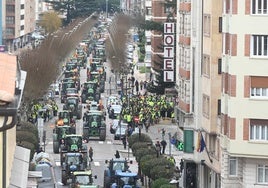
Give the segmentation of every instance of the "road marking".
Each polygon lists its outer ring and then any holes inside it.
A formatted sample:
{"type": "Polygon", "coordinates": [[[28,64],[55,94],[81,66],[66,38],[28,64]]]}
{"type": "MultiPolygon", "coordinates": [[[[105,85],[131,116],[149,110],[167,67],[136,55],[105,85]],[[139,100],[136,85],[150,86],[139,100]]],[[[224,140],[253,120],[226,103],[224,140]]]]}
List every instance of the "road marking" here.
{"type": "Polygon", "coordinates": [[[99,144],[103,144],[104,142],[103,141],[99,141],[99,144]]]}
{"type": "Polygon", "coordinates": [[[51,141],[47,143],[51,145],[52,143],[53,145],[53,141],[51,141]]]}
{"type": "Polygon", "coordinates": [[[95,167],[96,166],[100,166],[100,162],[94,162],[95,167]]]}
{"type": "Polygon", "coordinates": [[[111,141],[107,141],[107,144],[112,144],[112,142],[111,141]]]}
{"type": "Polygon", "coordinates": [[[58,161],[55,162],[56,166],[61,166],[61,163],[58,161]]]}

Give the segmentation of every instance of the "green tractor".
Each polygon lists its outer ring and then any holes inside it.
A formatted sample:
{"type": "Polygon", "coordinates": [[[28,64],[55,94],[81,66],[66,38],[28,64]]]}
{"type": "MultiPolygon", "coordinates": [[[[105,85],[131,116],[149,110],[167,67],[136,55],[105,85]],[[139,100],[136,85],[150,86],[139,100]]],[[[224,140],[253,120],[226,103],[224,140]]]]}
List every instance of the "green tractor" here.
{"type": "Polygon", "coordinates": [[[64,143],[65,141],[66,136],[70,134],[75,134],[76,130],[76,128],[69,125],[63,125],[65,124],[61,125],[57,124],[53,130],[53,152],[55,153],[59,153],[60,145],[64,143]]]}
{"type": "Polygon", "coordinates": [[[81,119],[82,117],[82,104],[81,106],[79,97],[73,96],[71,97],[67,97],[64,105],[63,106],[63,110],[67,110],[71,112],[72,116],[76,116],[77,119],[81,119]]]}
{"type": "Polygon", "coordinates": [[[61,88],[61,103],[64,103],[66,99],[66,96],[67,88],[75,88],[76,86],[76,84],[73,80],[69,79],[64,81],[63,81],[61,85],[62,85],[61,88]]]}
{"type": "Polygon", "coordinates": [[[62,158],[61,164],[62,170],[62,182],[65,186],[67,183],[68,179],[72,179],[74,175],[75,172],[80,171],[86,171],[90,170],[89,159],[88,161],[88,156],[87,152],[66,152],[68,153],[63,153],[62,158]]]}
{"type": "Polygon", "coordinates": [[[70,135],[66,135],[65,138],[64,143],[61,147],[61,151],[62,153],[71,152],[87,152],[87,147],[84,143],[83,145],[83,140],[82,135],[72,134],[68,134],[70,135]]]}
{"type": "Polygon", "coordinates": [[[84,139],[88,140],[91,138],[96,138],[96,137],[103,141],[106,139],[106,125],[104,120],[105,118],[102,112],[100,111],[94,110],[90,110],[84,114],[83,121],[84,121],[83,126],[83,131],[84,139]]]}
{"type": "Polygon", "coordinates": [[[100,95],[98,91],[98,87],[96,82],[92,81],[89,81],[84,83],[81,95],[81,99],[82,103],[86,103],[88,101],[86,100],[93,101],[98,101],[100,99],[100,95]]]}
{"type": "MultiPolygon", "coordinates": [[[[86,171],[77,171],[73,172],[72,180],[70,186],[70,188],[76,188],[80,187],[87,188],[98,188],[98,186],[93,184],[93,178],[92,171],[90,170],[86,171]]],[[[95,174],[94,178],[97,179],[97,177],[95,174]]]]}

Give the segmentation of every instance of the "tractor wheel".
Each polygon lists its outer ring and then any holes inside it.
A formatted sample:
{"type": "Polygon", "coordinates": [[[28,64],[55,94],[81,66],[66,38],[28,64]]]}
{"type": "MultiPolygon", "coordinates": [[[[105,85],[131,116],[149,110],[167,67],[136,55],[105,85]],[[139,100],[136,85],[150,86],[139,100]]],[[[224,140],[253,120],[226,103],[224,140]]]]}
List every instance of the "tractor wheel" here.
{"type": "Polygon", "coordinates": [[[53,141],[53,152],[56,154],[60,153],[59,152],[59,142],[57,141],[53,141]]]}
{"type": "Polygon", "coordinates": [[[100,139],[101,141],[105,141],[106,137],[106,132],[103,128],[101,131],[100,129],[100,139]]]}
{"type": "Polygon", "coordinates": [[[66,185],[67,183],[67,178],[66,171],[62,171],[62,181],[63,185],[66,185]]]}
{"type": "Polygon", "coordinates": [[[88,130],[90,129],[83,129],[83,135],[85,140],[88,140],[88,136],[89,138],[88,134],[88,130]]]}
{"type": "Polygon", "coordinates": [[[110,177],[104,176],[104,186],[102,187],[106,188],[110,188],[110,177]]]}
{"type": "Polygon", "coordinates": [[[86,95],[84,94],[83,93],[81,97],[82,99],[82,103],[86,103],[86,95]]]}

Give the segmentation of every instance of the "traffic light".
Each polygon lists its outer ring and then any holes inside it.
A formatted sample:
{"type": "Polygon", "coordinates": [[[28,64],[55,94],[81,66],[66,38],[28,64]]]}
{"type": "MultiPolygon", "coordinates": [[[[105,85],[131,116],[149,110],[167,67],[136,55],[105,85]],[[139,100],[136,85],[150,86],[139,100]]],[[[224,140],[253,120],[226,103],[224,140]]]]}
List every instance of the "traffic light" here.
{"type": "Polygon", "coordinates": [[[184,150],[184,146],[183,142],[182,142],[178,140],[177,140],[176,144],[176,148],[180,151],[183,151],[184,150]]]}

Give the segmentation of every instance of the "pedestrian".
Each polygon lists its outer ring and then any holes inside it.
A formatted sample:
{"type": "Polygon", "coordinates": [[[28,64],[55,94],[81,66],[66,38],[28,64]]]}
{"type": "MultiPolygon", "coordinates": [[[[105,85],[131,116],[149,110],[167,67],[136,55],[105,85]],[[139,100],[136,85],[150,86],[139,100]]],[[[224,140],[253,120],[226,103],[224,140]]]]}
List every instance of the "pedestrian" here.
{"type": "Polygon", "coordinates": [[[138,80],[135,81],[136,92],[138,95],[139,89],[139,84],[138,80]]]}
{"type": "Polygon", "coordinates": [[[126,137],[123,137],[122,140],[123,146],[124,144],[124,149],[126,149],[127,142],[126,141],[126,137]]]}
{"type": "Polygon", "coordinates": [[[90,161],[93,161],[93,148],[91,146],[89,149],[89,155],[90,161]]]}
{"type": "Polygon", "coordinates": [[[144,83],[141,79],[140,84],[140,90],[143,90],[144,83]]]}
{"type": "Polygon", "coordinates": [[[165,151],[167,143],[164,139],[161,141],[162,150],[162,154],[165,154],[165,151]]]}
{"type": "Polygon", "coordinates": [[[161,145],[159,141],[157,141],[155,145],[157,154],[157,156],[158,158],[160,154],[161,156],[161,145]]]}
{"type": "Polygon", "coordinates": [[[120,158],[120,155],[118,150],[116,150],[115,157],[116,158],[120,158]]]}

